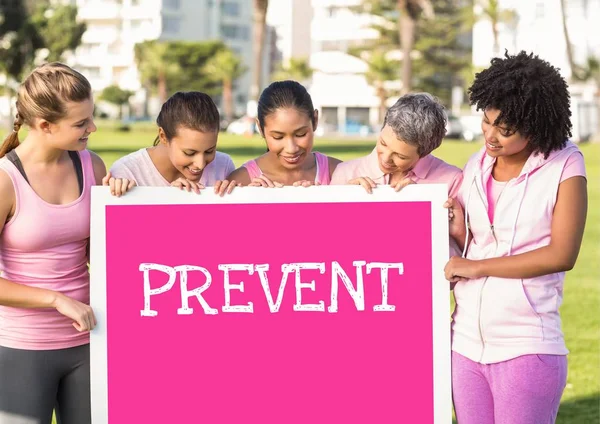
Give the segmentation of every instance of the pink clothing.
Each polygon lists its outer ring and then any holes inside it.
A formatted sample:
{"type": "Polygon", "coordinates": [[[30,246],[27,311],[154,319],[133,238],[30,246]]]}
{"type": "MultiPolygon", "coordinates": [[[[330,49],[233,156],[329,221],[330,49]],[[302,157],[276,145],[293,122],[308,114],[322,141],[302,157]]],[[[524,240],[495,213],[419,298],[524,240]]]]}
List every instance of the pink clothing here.
{"type": "MultiPolygon", "coordinates": [[[[500,182],[495,180],[491,174],[487,181],[488,217],[489,215],[490,222],[494,222],[494,215],[495,205],[499,198],[507,182],[500,182]]],[[[572,155],[568,158],[560,180],[561,182],[574,176],[585,175],[585,166],[584,162],[579,155],[572,155]]]]}
{"type": "MultiPolygon", "coordinates": [[[[408,173],[408,177],[417,184],[448,184],[449,197],[454,197],[456,196],[462,180],[462,171],[458,168],[443,161],[430,154],[419,160],[414,168],[408,173]]],[[[378,156],[375,148],[369,155],[345,162],[339,164],[333,174],[331,184],[334,185],[345,185],[351,180],[360,177],[370,177],[375,183],[385,185],[389,184],[389,175],[382,172],[379,167],[378,156]]],[[[450,238],[449,256],[460,256],[461,252],[455,240],[450,238]]]]}
{"type": "MultiPolygon", "coordinates": [[[[456,307],[453,316],[453,331],[452,350],[474,361],[484,364],[495,363],[530,354],[566,355],[568,351],[564,341],[558,309],[562,301],[563,294],[564,272],[532,278],[520,279],[508,279],[493,277],[485,277],[458,283],[454,289],[456,307]]],[[[470,159],[464,170],[464,180],[458,195],[459,200],[464,206],[472,238],[465,257],[475,260],[521,254],[546,246],[550,243],[552,219],[559,185],[567,176],[585,176],[583,157],[577,146],[569,142],[564,149],[554,152],[546,159],[541,155],[531,155],[517,178],[509,180],[495,206],[495,218],[493,226],[489,219],[486,181],[490,178],[495,159],[487,155],[484,147],[470,159]],[[570,159],[578,165],[569,167],[572,171],[564,172],[570,159]]]]}
{"type": "Polygon", "coordinates": [[[492,364],[481,364],[473,361],[453,351],[452,356],[452,378],[453,400],[458,424],[555,424],[561,397],[567,381],[567,356],[551,355],[524,355],[510,360],[492,364]]]}
{"type": "MultiPolygon", "coordinates": [[[[317,152],[313,152],[316,160],[317,170],[315,179],[315,183],[318,183],[322,185],[328,185],[331,183],[330,178],[329,164],[329,160],[327,156],[321,153],[317,152]]],[[[248,172],[250,180],[260,177],[262,175],[262,171],[257,164],[256,160],[250,160],[242,165],[248,172]]]]}
{"type": "MultiPolygon", "coordinates": [[[[154,164],[148,153],[147,147],[129,154],[116,161],[112,166],[110,172],[116,178],[124,178],[135,181],[138,186],[147,186],[156,187],[169,186],[172,184],[162,176],[154,164]]],[[[199,182],[205,186],[214,186],[216,181],[223,180],[236,168],[230,156],[221,152],[216,152],[215,159],[205,167],[199,182]]]]}
{"type": "MultiPolygon", "coordinates": [[[[6,158],[0,159],[0,168],[10,176],[14,187],[16,203],[14,215],[5,225],[0,237],[0,265],[4,278],[16,283],[57,291],[89,305],[89,282],[87,248],[90,231],[91,186],[96,184],[90,153],[85,150],[80,153],[83,171],[83,191],[79,198],[71,203],[63,205],[49,204],[40,198],[13,164],[6,158]]],[[[0,345],[11,348],[33,350],[49,350],[75,347],[89,342],[89,333],[80,333],[72,325],[73,321],[53,309],[30,309],[0,306],[0,345]]]]}
{"type": "MultiPolygon", "coordinates": [[[[455,197],[462,181],[462,171],[458,168],[443,161],[430,154],[420,159],[414,169],[408,173],[408,177],[417,184],[448,184],[449,197],[455,197]]],[[[339,164],[333,174],[331,184],[334,185],[343,185],[348,183],[352,179],[360,177],[369,177],[377,184],[389,184],[389,175],[382,172],[379,167],[377,152],[375,148],[369,155],[345,162],[339,164]]]]}

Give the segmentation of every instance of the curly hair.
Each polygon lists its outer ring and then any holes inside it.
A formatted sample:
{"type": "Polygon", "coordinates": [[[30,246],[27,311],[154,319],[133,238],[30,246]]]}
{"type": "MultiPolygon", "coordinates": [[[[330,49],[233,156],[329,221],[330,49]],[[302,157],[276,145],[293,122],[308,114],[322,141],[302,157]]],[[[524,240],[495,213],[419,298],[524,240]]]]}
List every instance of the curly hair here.
{"type": "Polygon", "coordinates": [[[552,151],[563,149],[571,133],[571,125],[570,97],[567,84],[557,69],[537,56],[523,51],[514,56],[505,51],[505,58],[492,58],[490,67],[476,74],[474,82],[469,89],[470,104],[475,105],[478,110],[493,108],[501,111],[493,125],[504,124],[528,139],[528,145],[533,154],[542,153],[546,159],[552,151]]]}

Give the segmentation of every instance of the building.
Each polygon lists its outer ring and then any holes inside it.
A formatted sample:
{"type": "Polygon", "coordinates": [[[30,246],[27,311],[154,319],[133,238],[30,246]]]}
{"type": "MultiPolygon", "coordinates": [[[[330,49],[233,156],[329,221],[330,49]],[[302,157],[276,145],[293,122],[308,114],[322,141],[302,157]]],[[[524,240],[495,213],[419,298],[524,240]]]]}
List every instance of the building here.
{"type": "Polygon", "coordinates": [[[278,53],[274,58],[279,60],[284,63],[288,63],[291,58],[309,58],[311,53],[311,23],[313,19],[313,9],[310,0],[276,0],[270,2],[267,17],[267,23],[275,33],[275,47],[278,53]]]}
{"type": "MultiPolygon", "coordinates": [[[[310,64],[313,69],[313,77],[310,89],[314,104],[320,111],[320,129],[326,133],[353,134],[366,135],[378,129],[382,119],[379,115],[379,101],[374,87],[368,84],[365,74],[368,70],[368,64],[359,58],[348,54],[349,49],[360,46],[369,41],[379,37],[379,33],[372,27],[377,18],[356,9],[362,4],[361,0],[312,0],[313,18],[311,27],[312,41],[312,51],[310,64]]],[[[391,97],[388,101],[388,107],[397,99],[391,97]]]]}
{"type": "MultiPolygon", "coordinates": [[[[251,70],[252,56],[252,3],[247,0],[71,0],[78,8],[78,17],[87,24],[87,30],[83,36],[82,43],[69,62],[87,76],[96,91],[100,91],[110,85],[115,84],[138,93],[132,100],[133,105],[145,101],[134,57],[134,45],[147,40],[174,40],[197,41],[221,39],[233,49],[243,60],[246,67],[251,70]]],[[[234,94],[237,109],[243,113],[247,99],[252,72],[248,72],[237,81],[234,94]]]]}

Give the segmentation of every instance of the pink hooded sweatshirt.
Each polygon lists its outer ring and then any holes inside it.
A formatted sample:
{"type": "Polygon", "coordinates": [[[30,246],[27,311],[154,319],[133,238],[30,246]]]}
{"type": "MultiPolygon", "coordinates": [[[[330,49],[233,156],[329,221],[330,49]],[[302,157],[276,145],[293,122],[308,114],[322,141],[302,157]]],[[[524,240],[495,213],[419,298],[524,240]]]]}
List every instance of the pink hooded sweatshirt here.
{"type": "MultiPolygon", "coordinates": [[[[474,361],[485,364],[501,362],[528,354],[545,354],[564,355],[568,353],[561,328],[561,321],[558,310],[563,298],[564,271],[534,278],[520,279],[509,279],[493,277],[484,277],[457,283],[454,289],[456,307],[453,315],[452,334],[452,350],[474,361]]],[[[550,244],[553,212],[559,185],[562,180],[564,167],[575,158],[581,164],[580,169],[584,169],[583,156],[575,144],[568,142],[565,148],[551,153],[547,160],[540,154],[530,156],[518,177],[507,182],[495,205],[494,219],[491,224],[488,214],[488,202],[486,183],[490,177],[495,159],[487,155],[484,147],[469,160],[463,172],[463,182],[457,197],[465,209],[465,219],[468,223],[467,238],[470,230],[473,237],[462,256],[474,260],[522,254],[550,244]]]]}

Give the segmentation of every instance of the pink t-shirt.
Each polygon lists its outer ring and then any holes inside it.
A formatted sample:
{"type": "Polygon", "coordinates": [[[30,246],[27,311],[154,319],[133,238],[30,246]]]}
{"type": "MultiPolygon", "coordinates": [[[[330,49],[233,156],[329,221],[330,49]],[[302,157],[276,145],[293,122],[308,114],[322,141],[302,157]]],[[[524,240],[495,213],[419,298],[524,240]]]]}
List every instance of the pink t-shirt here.
{"type": "MultiPolygon", "coordinates": [[[[16,205],[14,214],[4,227],[0,235],[0,266],[3,278],[15,283],[57,291],[89,305],[89,282],[87,248],[90,231],[90,221],[91,187],[96,184],[90,152],[83,150],[80,154],[83,171],[83,191],[79,198],[69,204],[59,205],[51,204],[41,199],[14,165],[5,157],[0,160],[0,169],[8,174],[13,183],[16,205]]],[[[31,309],[0,306],[0,346],[19,349],[36,350],[49,350],[75,347],[89,342],[89,333],[78,332],[72,325],[73,321],[53,309],[31,309]]]]}
{"type": "MultiPolygon", "coordinates": [[[[443,161],[430,154],[420,159],[414,169],[408,173],[408,177],[417,184],[427,184],[444,183],[448,185],[449,197],[456,197],[462,180],[462,170],[443,161]]],[[[389,184],[389,175],[383,173],[379,167],[376,148],[369,155],[345,162],[339,164],[333,174],[331,184],[334,185],[344,185],[354,178],[363,177],[370,177],[375,183],[385,185],[389,184]]],[[[450,256],[460,256],[462,253],[454,239],[450,238],[450,256]]]]}
{"type": "MultiPolygon", "coordinates": [[[[313,152],[315,156],[317,169],[315,180],[315,184],[316,183],[323,185],[329,185],[330,183],[329,160],[327,156],[319,152],[313,152]]],[[[242,165],[248,172],[250,180],[257,178],[262,175],[262,171],[255,160],[250,160],[242,165]]]]}
{"type": "MultiPolygon", "coordinates": [[[[461,169],[445,162],[430,154],[420,159],[412,171],[409,172],[407,176],[414,182],[418,184],[427,184],[444,183],[448,184],[449,197],[455,197],[462,181],[462,173],[461,169]]],[[[370,177],[376,184],[389,184],[389,175],[383,173],[379,167],[376,148],[369,155],[345,162],[339,164],[333,174],[331,184],[334,185],[344,185],[354,178],[363,177],[370,177]]]]}
{"type": "MultiPolygon", "coordinates": [[[[576,176],[586,176],[584,159],[581,152],[575,152],[569,156],[567,160],[560,179],[561,183],[570,178],[576,176]]],[[[490,173],[490,175],[486,186],[488,205],[488,215],[491,223],[494,223],[494,210],[503,190],[506,186],[507,182],[500,182],[495,180],[490,173]]]]}
{"type": "MultiPolygon", "coordinates": [[[[115,178],[126,178],[130,180],[134,180],[138,186],[147,186],[156,187],[169,186],[172,184],[162,176],[154,164],[146,147],[121,158],[114,163],[110,171],[115,178]]],[[[236,168],[230,156],[221,152],[216,152],[215,159],[205,167],[199,182],[205,186],[213,186],[216,181],[223,180],[236,168]]]]}

